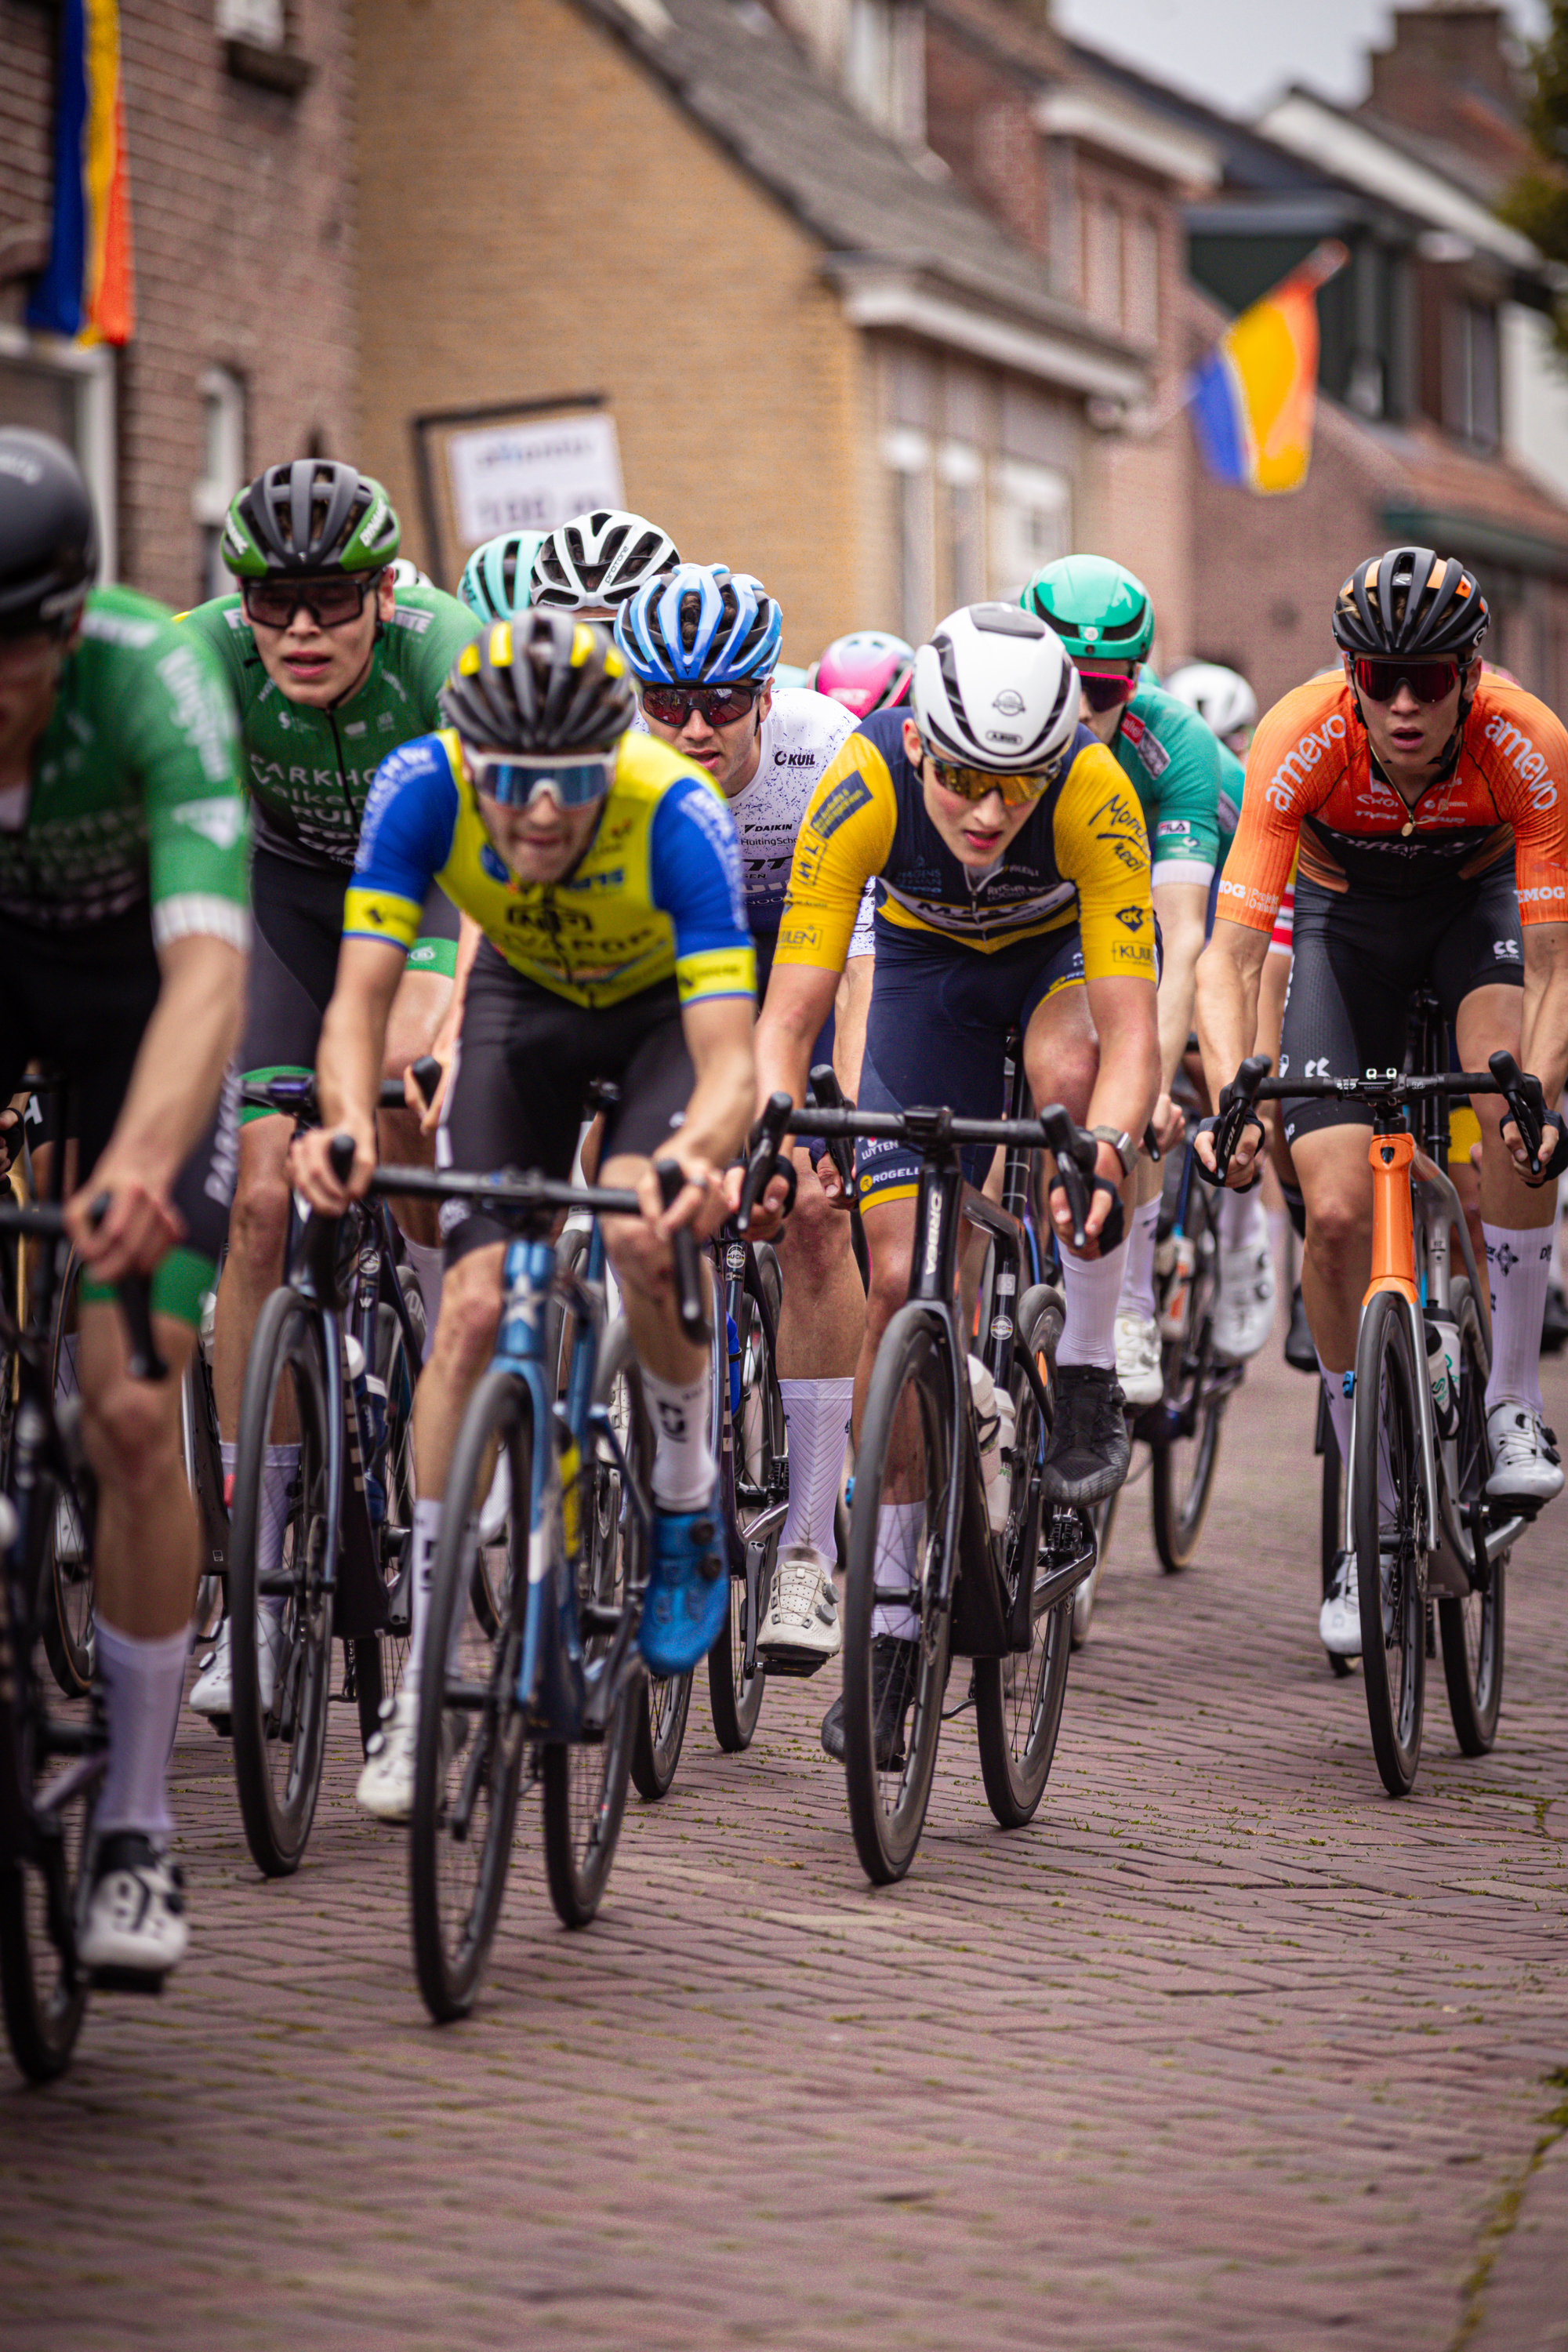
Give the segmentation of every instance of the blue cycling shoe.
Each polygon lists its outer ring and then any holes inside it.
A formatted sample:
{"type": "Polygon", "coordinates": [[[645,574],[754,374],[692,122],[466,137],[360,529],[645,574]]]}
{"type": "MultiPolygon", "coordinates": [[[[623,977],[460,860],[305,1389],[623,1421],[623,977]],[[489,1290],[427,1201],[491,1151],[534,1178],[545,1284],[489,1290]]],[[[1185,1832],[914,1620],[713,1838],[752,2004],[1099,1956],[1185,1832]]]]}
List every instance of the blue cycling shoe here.
{"type": "Polygon", "coordinates": [[[652,1559],[640,1623],[640,1652],[651,1674],[663,1677],[689,1673],[700,1664],[727,1622],[730,1606],[730,1579],[723,1567],[717,1493],[712,1503],[691,1512],[673,1512],[656,1506],[653,1512],[652,1559]]]}

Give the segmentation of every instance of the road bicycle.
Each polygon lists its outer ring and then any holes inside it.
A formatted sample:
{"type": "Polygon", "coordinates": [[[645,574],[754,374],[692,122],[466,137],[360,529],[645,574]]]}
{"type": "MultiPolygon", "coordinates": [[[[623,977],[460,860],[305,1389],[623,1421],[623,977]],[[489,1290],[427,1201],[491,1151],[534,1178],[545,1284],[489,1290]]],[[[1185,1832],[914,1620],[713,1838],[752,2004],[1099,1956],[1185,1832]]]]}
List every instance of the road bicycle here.
{"type": "Polygon", "coordinates": [[[1259,1098],[1331,1098],[1370,1105],[1373,1223],[1371,1280],[1363,1302],[1357,1341],[1343,1528],[1343,1546],[1356,1559],[1363,1679],[1373,1752],[1385,1790],[1397,1798],[1414,1787],[1422,1746],[1429,1604],[1435,1603],[1451,1717],[1463,1753],[1485,1754],[1494,1743],[1502,1691],[1506,1571],[1510,1548],[1536,1515],[1533,1507],[1490,1502],[1483,1491],[1489,1469],[1485,1394],[1491,1356],[1481,1287],[1461,1202],[1447,1172],[1449,1095],[1502,1094],[1530,1144],[1530,1086],[1508,1054],[1494,1055],[1487,1075],[1447,1071],[1447,1032],[1435,997],[1418,998],[1406,1067],[1348,1078],[1265,1078],[1261,1056],[1244,1063],[1215,1129],[1215,1158],[1223,1172],[1252,1102],[1259,1098]],[[1464,1272],[1451,1275],[1450,1237],[1458,1237],[1464,1272]]]}
{"type": "MultiPolygon", "coordinates": [[[[910,1297],[884,1332],[868,1390],[857,1456],[845,1603],[843,1684],[847,1792],[858,1855],[874,1884],[901,1879],[913,1861],[929,1804],[951,1655],[968,1656],[983,1783],[994,1817],[1007,1828],[1025,1825],[1038,1809],[1054,1756],[1069,1658],[1071,1595],[1093,1567],[1093,1534],[1088,1513],[1045,1506],[1042,1459],[1052,1412],[1048,1382],[1064,1311],[1060,1289],[1042,1282],[1019,1292],[1025,1249],[1016,1218],[964,1183],[958,1147],[966,1144],[1055,1152],[1080,1242],[1096,1146],[1054,1105],[1036,1119],[963,1120],[943,1108],[886,1113],[813,1108],[810,1124],[826,1139],[873,1137],[900,1141],[921,1157],[910,1297]],[[959,1245],[965,1223],[984,1234],[993,1255],[990,1319],[980,1353],[998,1396],[1009,1399],[1015,1424],[995,1527],[987,1494],[959,1286],[959,1245]]],[[[1011,1171],[1012,1185],[1031,1183],[1028,1166],[1011,1171]]]]}

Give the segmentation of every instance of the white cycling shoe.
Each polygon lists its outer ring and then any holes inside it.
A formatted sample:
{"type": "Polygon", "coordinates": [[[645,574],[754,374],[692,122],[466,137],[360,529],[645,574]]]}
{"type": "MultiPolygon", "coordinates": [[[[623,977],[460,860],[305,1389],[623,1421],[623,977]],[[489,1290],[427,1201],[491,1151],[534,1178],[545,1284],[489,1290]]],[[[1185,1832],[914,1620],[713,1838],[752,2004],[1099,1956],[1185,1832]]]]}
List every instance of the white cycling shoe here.
{"type": "Polygon", "coordinates": [[[1276,1286],[1272,1254],[1266,1239],[1220,1250],[1219,1282],[1214,1318],[1214,1343],[1216,1353],[1235,1362],[1256,1355],[1268,1340],[1275,1320],[1276,1286]]]}
{"type": "Polygon", "coordinates": [[[1160,1338],[1157,1325],[1152,1319],[1123,1309],[1115,1318],[1116,1375],[1126,1406],[1141,1407],[1158,1402],[1163,1392],[1160,1338]]]}
{"type": "Polygon", "coordinates": [[[830,1565],[812,1544],[788,1546],[778,1558],[771,1594],[757,1637],[758,1656],[775,1662],[794,1662],[815,1668],[839,1653],[843,1640],[830,1565]]]}
{"type": "Polygon", "coordinates": [[[119,1832],[104,1837],[94,1859],[94,1875],[77,1940],[78,1957],[83,1967],[153,1988],[184,1956],[189,1939],[182,1870],[140,1832],[119,1832]]]}
{"type": "Polygon", "coordinates": [[[412,1818],[418,1727],[418,1695],[405,1683],[379,1732],[373,1735],[355,1791],[357,1804],[374,1818],[394,1824],[406,1823],[412,1818]]]}
{"type": "Polygon", "coordinates": [[[1487,1438],[1492,1467],[1484,1490],[1489,1498],[1505,1502],[1541,1504],[1554,1498],[1563,1488],[1564,1475],[1553,1433],[1545,1427],[1541,1413],[1510,1400],[1494,1406],[1487,1415],[1487,1438]]]}
{"type": "MultiPolygon", "coordinates": [[[[203,1662],[203,1669],[192,1689],[189,1704],[193,1711],[206,1717],[232,1717],[234,1704],[232,1670],[231,1620],[225,1618],[213,1650],[203,1662]]],[[[284,1628],[282,1615],[262,1608],[257,1613],[257,1634],[261,1701],[264,1711],[270,1709],[276,1691],[277,1676],[284,1648],[284,1628]]]]}
{"type": "Polygon", "coordinates": [[[1319,1622],[1320,1638],[1325,1649],[1332,1654],[1348,1658],[1361,1657],[1363,1647],[1356,1554],[1350,1550],[1341,1550],[1336,1557],[1330,1588],[1321,1603],[1319,1622]]]}

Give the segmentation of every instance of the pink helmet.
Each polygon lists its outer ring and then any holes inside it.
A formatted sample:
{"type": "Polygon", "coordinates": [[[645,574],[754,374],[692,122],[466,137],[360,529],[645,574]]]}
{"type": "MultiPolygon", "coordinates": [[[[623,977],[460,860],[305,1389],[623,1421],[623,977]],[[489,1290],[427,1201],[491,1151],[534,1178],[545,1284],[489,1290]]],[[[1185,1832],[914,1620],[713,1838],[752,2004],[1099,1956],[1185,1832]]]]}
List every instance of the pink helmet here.
{"type": "Polygon", "coordinates": [[[896,635],[869,629],[852,633],[835,641],[820,657],[813,682],[817,691],[837,699],[858,718],[905,702],[909,695],[914,656],[912,647],[896,635]]]}

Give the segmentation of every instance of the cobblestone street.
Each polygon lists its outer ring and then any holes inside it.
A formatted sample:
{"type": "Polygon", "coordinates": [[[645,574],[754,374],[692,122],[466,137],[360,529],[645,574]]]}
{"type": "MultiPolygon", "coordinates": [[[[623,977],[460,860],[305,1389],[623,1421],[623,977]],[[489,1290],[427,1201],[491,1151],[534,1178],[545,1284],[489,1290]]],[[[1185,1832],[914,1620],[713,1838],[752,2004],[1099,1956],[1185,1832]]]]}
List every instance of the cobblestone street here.
{"type": "MultiPolygon", "coordinates": [[[[603,1915],[581,1936],[557,1927],[543,1888],[535,1810],[527,1811],[490,1980],[470,2021],[439,2032],[426,2022],[410,1968],[402,1842],[353,1809],[346,1709],[308,1864],[293,1881],[260,1882],[244,1850],[226,1748],[187,1714],[177,1748],[177,1797],[197,1938],[163,2001],[98,2000],[68,2079],[46,2094],[0,2086],[0,2259],[7,2347],[234,2346],[912,2347],[1404,2347],[1408,2352],[1538,2352],[1568,2345],[1568,1677],[1563,1506],[1513,1558],[1503,1724],[1490,1759],[1459,1758],[1435,1664],[1417,1791],[1394,1805],[1376,1778],[1359,1676],[1334,1682],[1315,1638],[1317,1487],[1310,1384],[1283,1368],[1274,1347],[1234,1406],[1200,1561],[1183,1579],[1162,1579],[1148,1537],[1147,1486],[1126,1493],[1089,1644],[1074,1660],[1056,1770],[1034,1827],[1005,1836],[986,1811],[967,1716],[947,1726],[925,1845],[902,1886],[873,1894],[857,1866],[838,1778],[816,1742],[832,1677],[772,1689],[752,1753],[721,1757],[699,1696],[675,1789],[660,1808],[633,1802],[603,1915]]],[[[1551,1364],[1548,1411],[1568,1427],[1568,1376],[1551,1364]]]]}

